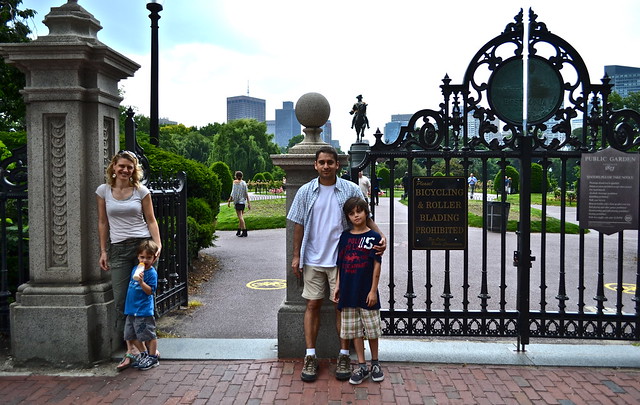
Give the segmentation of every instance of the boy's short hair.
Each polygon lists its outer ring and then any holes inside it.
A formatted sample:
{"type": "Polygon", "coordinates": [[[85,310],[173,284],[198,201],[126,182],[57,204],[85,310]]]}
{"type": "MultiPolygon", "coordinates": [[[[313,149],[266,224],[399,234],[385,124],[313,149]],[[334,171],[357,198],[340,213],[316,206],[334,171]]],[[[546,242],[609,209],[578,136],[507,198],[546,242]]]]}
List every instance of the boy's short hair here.
{"type": "Polygon", "coordinates": [[[152,240],[150,239],[144,241],[139,244],[137,250],[137,254],[143,253],[144,252],[148,252],[154,254],[152,255],[156,255],[159,249],[159,245],[152,240]]]}
{"type": "Polygon", "coordinates": [[[343,211],[348,220],[349,213],[356,209],[357,212],[361,211],[365,211],[366,216],[369,217],[370,213],[368,204],[365,200],[359,197],[350,197],[345,203],[343,207],[343,211]]]}

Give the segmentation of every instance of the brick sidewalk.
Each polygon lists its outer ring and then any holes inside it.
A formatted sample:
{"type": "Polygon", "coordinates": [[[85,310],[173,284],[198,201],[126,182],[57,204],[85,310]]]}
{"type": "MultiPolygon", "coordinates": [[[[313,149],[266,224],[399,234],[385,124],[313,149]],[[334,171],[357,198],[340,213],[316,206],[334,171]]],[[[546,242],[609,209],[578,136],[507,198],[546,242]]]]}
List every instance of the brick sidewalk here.
{"type": "Polygon", "coordinates": [[[183,404],[385,404],[640,404],[640,370],[597,368],[455,365],[392,363],[382,363],[386,379],[379,384],[368,380],[359,386],[337,381],[333,375],[335,363],[322,359],[319,378],[315,383],[303,383],[300,379],[302,359],[291,360],[247,361],[162,361],[159,367],[143,372],[131,368],[113,377],[5,376],[0,377],[0,397],[3,404],[183,404]]]}

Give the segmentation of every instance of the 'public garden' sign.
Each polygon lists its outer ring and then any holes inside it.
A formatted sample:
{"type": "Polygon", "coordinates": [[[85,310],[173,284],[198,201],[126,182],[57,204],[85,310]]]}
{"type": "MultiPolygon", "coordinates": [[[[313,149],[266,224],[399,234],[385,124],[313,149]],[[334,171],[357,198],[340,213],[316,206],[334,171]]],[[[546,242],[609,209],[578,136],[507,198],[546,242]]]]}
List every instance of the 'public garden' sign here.
{"type": "Polygon", "coordinates": [[[594,229],[606,234],[612,234],[627,229],[638,229],[640,161],[640,155],[622,152],[611,148],[606,149],[592,154],[583,154],[581,160],[579,215],[580,226],[585,229],[594,229]]]}
{"type": "Polygon", "coordinates": [[[467,236],[467,186],[466,179],[461,177],[413,177],[413,199],[411,207],[411,215],[413,220],[412,235],[412,248],[426,250],[461,250],[466,248],[467,236]]]}

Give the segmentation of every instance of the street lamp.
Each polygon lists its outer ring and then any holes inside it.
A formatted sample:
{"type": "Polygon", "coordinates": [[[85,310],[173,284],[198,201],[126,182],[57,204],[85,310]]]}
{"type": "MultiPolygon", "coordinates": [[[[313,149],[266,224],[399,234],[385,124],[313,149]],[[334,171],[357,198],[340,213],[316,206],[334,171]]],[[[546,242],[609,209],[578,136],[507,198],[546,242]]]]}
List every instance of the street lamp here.
{"type": "Polygon", "coordinates": [[[150,141],[152,145],[157,146],[159,145],[159,128],[158,105],[158,20],[161,18],[159,12],[163,10],[163,0],[151,0],[146,7],[150,12],[149,17],[151,21],[151,81],[150,86],[151,90],[150,95],[150,141]]]}

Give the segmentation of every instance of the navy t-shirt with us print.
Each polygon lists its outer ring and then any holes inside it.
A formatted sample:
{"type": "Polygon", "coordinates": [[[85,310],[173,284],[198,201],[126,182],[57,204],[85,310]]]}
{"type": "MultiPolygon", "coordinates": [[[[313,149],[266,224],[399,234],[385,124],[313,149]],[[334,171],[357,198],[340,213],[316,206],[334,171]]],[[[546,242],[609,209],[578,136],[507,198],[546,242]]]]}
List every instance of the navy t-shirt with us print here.
{"type": "Polygon", "coordinates": [[[340,292],[339,296],[338,309],[346,308],[354,308],[358,307],[368,309],[380,309],[379,293],[378,296],[378,302],[372,307],[368,307],[366,303],[366,299],[372,285],[373,277],[374,261],[381,262],[381,255],[376,255],[376,250],[372,248],[379,243],[381,239],[381,235],[375,231],[371,230],[361,234],[353,234],[349,230],[342,232],[338,247],[338,260],[337,264],[340,272],[340,279],[339,286],[340,292]]]}

